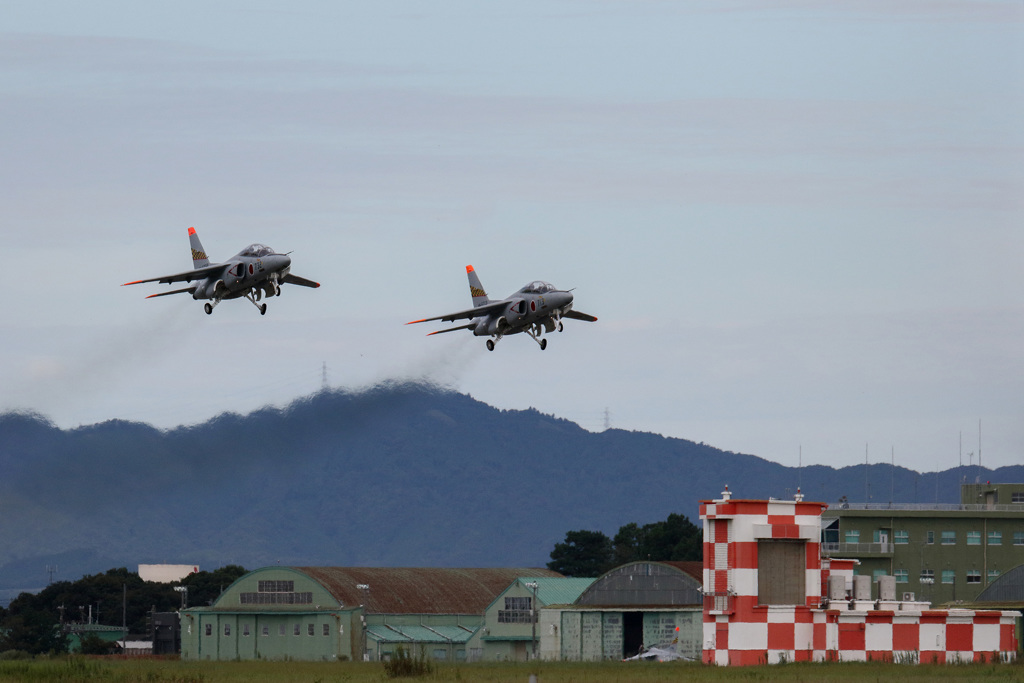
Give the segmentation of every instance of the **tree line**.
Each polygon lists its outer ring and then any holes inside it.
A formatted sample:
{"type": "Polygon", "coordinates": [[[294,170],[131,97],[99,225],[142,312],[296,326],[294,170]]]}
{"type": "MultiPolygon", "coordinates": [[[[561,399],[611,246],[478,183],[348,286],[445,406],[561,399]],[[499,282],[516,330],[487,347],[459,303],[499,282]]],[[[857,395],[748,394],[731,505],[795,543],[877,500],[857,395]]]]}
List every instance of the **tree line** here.
{"type": "Polygon", "coordinates": [[[111,569],[106,572],[84,577],[74,582],[62,581],[51,584],[37,594],[23,593],[13,600],[7,609],[0,608],[0,652],[13,650],[34,654],[67,652],[67,635],[61,625],[91,622],[111,626],[127,625],[129,633],[148,636],[151,626],[149,619],[152,612],[171,612],[182,607],[183,594],[174,590],[175,585],[188,588],[187,599],[190,606],[211,604],[227,587],[247,571],[238,565],[229,565],[210,572],[198,572],[173,583],[147,582],[125,568],[111,569]]]}
{"type": "Polygon", "coordinates": [[[596,577],[617,566],[631,562],[644,560],[657,561],[698,561],[702,559],[702,530],[691,522],[684,514],[671,513],[666,520],[639,526],[635,522],[623,525],[612,539],[601,531],[579,530],[567,532],[564,541],[556,544],[550,554],[551,560],[546,567],[570,577],[596,577]]]}

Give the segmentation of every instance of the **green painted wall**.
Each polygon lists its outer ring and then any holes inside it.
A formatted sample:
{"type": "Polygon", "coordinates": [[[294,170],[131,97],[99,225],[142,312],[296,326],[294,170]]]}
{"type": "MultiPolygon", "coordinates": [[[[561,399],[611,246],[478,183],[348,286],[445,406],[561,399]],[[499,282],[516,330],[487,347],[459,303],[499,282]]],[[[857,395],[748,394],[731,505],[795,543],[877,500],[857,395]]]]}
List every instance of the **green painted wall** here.
{"type": "Polygon", "coordinates": [[[361,637],[359,609],[342,609],[319,583],[300,573],[287,568],[267,568],[249,573],[231,585],[211,607],[182,610],[182,658],[187,660],[284,659],[315,661],[358,657],[361,637]],[[253,604],[242,599],[242,593],[259,593],[259,581],[294,581],[294,593],[312,593],[311,602],[302,604],[253,604]]]}
{"type": "Polygon", "coordinates": [[[1002,573],[1024,562],[1024,511],[993,511],[895,510],[890,513],[874,510],[840,510],[839,515],[839,548],[830,552],[831,556],[859,559],[861,563],[856,569],[856,574],[871,575],[882,573],[897,577],[897,599],[905,592],[914,593],[916,599],[939,605],[956,600],[971,601],[1002,573]],[[845,545],[855,530],[861,545],[876,543],[883,533],[891,547],[863,547],[855,549],[845,545]],[[928,582],[929,573],[933,581],[928,582]]]}

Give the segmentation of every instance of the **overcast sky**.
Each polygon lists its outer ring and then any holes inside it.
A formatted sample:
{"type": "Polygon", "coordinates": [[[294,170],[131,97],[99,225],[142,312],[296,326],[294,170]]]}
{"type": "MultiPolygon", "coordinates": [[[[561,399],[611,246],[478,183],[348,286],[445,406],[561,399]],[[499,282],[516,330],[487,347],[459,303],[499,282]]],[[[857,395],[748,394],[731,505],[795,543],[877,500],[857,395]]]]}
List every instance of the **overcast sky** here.
{"type": "Polygon", "coordinates": [[[1024,462],[1024,6],[1019,0],[610,1],[474,2],[68,2],[6,6],[0,21],[0,189],[6,289],[0,322],[0,409],[35,409],[66,428],[119,417],[169,427],[288,401],[319,390],[325,362],[330,386],[358,389],[389,379],[430,379],[504,409],[538,408],[596,431],[610,425],[695,440],[788,464],[890,462],[927,472],[956,466],[961,458],[993,467],[1024,462]],[[145,300],[169,285],[118,285],[188,269],[188,226],[195,226],[211,259],[224,260],[253,241],[292,253],[294,273],[322,282],[321,289],[287,288],[263,317],[245,300],[222,303],[210,317],[187,295],[145,300]],[[569,321],[543,352],[525,335],[504,338],[493,353],[468,332],[426,337],[440,322],[406,327],[403,322],[469,307],[465,265],[473,264],[492,298],[504,297],[535,278],[574,290],[577,309],[599,316],[597,324],[569,321]]]}

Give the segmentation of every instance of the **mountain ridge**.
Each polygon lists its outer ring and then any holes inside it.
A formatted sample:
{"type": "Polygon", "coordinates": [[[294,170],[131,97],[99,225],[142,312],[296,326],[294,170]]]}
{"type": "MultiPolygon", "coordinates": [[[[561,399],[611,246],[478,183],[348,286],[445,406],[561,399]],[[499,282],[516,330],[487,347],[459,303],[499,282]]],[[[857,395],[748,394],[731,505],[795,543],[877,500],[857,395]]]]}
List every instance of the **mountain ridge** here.
{"type": "Polygon", "coordinates": [[[1004,481],[1024,479],[1024,467],[999,468],[962,467],[926,476],[887,464],[790,468],[764,459],[662,435],[613,429],[597,433],[534,409],[500,410],[461,393],[421,384],[394,383],[359,392],[322,391],[282,407],[266,407],[245,415],[225,412],[201,424],[161,430],[143,423],[115,420],[64,430],[38,414],[0,414],[0,574],[0,588],[43,585],[46,564],[60,564],[60,579],[137,563],[197,563],[205,568],[233,564],[254,567],[274,564],[404,566],[544,566],[554,545],[573,529],[601,530],[611,535],[623,524],[661,521],[674,511],[697,522],[698,500],[717,497],[727,482],[736,496],[747,498],[791,497],[799,480],[808,499],[861,501],[866,482],[870,490],[893,492],[895,501],[916,502],[919,490],[940,492],[940,502],[959,502],[959,481],[979,477],[1004,481]]]}

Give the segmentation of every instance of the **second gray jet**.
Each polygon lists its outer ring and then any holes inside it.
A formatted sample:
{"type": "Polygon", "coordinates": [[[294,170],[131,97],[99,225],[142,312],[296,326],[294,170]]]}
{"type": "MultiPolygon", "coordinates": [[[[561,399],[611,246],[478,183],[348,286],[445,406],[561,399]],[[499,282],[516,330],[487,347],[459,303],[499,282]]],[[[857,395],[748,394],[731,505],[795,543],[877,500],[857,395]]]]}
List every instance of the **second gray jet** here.
{"type": "Polygon", "coordinates": [[[470,328],[475,336],[490,336],[486,343],[488,350],[493,351],[496,343],[505,335],[525,332],[537,342],[543,351],[547,345],[547,340],[540,338],[543,332],[563,331],[562,317],[592,322],[597,321],[596,317],[572,309],[573,297],[571,291],[558,290],[550,284],[542,281],[531,282],[507,298],[499,301],[493,301],[489,299],[472,265],[468,265],[466,269],[474,307],[454,313],[413,321],[408,324],[438,320],[447,321],[470,319],[468,324],[432,332],[427,336],[470,328]]]}

